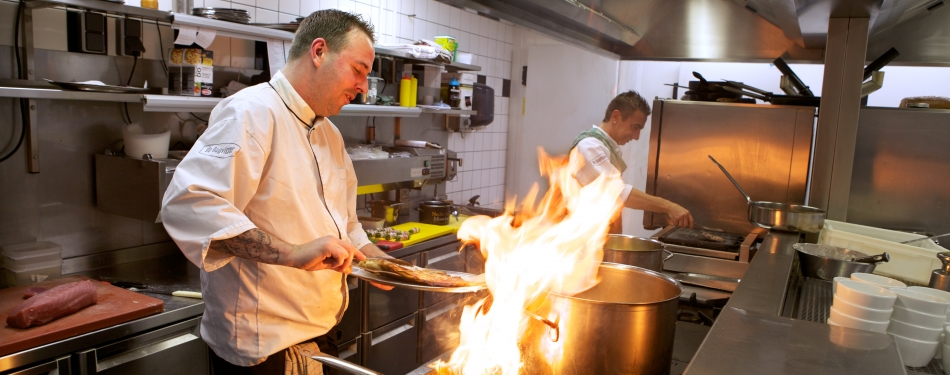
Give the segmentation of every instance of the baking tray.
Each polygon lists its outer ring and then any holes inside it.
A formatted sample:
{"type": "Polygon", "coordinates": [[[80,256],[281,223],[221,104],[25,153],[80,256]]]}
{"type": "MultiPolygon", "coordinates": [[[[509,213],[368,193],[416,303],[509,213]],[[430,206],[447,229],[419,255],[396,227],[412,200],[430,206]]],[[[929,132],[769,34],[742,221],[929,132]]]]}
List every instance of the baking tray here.
{"type": "Polygon", "coordinates": [[[46,79],[44,80],[63,89],[67,90],[110,93],[143,93],[148,91],[148,88],[129,87],[123,86],[100,85],[96,85],[72,82],[60,82],[46,79]]]}
{"type": "Polygon", "coordinates": [[[351,275],[366,281],[377,283],[390,286],[415,290],[431,292],[460,293],[466,293],[479,291],[487,288],[483,275],[476,275],[462,272],[452,271],[443,271],[450,275],[460,277],[465,280],[477,284],[475,285],[460,287],[443,287],[433,286],[417,283],[386,275],[368,271],[353,265],[351,275]]]}

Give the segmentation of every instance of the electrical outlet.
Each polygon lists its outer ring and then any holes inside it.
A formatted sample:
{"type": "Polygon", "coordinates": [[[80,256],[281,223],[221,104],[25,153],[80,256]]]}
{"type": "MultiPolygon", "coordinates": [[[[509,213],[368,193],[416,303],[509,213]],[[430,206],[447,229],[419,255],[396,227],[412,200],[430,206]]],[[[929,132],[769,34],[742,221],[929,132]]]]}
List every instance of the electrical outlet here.
{"type": "Polygon", "coordinates": [[[81,52],[85,53],[106,55],[108,51],[106,15],[99,13],[84,11],[67,11],[67,43],[68,51],[73,52],[81,52]]]}
{"type": "Polygon", "coordinates": [[[119,56],[136,56],[141,57],[145,50],[143,42],[143,22],[139,20],[127,18],[120,18],[115,20],[116,40],[116,54],[119,56]]]}

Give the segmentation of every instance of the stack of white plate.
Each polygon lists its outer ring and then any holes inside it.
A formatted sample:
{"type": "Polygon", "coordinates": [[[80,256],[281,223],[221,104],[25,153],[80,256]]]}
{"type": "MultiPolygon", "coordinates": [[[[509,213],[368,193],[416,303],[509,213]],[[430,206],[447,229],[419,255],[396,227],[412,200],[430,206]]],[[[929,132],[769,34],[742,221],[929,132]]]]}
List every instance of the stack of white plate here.
{"type": "Polygon", "coordinates": [[[906,366],[919,367],[927,365],[934,356],[938,348],[941,334],[947,322],[947,312],[950,301],[949,296],[939,297],[928,291],[934,289],[918,287],[911,287],[906,289],[893,290],[897,298],[887,331],[893,338],[900,352],[902,361],[906,366]]]}
{"type": "Polygon", "coordinates": [[[830,312],[828,324],[876,332],[884,333],[888,328],[889,320],[897,297],[894,292],[882,287],[837,276],[834,280],[834,300],[830,312]]]}

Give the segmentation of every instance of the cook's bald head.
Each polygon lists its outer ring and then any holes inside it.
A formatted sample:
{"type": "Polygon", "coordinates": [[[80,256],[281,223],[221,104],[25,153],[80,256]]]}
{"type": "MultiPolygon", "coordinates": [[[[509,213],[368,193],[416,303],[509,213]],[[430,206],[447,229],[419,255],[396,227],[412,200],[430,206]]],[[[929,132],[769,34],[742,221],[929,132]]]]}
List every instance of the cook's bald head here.
{"type": "Polygon", "coordinates": [[[369,38],[371,42],[375,44],[374,28],[359,15],[335,9],[327,9],[314,12],[302,20],[291,45],[288,58],[289,62],[301,57],[309,56],[309,52],[314,40],[322,37],[325,41],[328,49],[332,52],[338,52],[347,47],[349,33],[353,30],[359,30],[369,38]]]}

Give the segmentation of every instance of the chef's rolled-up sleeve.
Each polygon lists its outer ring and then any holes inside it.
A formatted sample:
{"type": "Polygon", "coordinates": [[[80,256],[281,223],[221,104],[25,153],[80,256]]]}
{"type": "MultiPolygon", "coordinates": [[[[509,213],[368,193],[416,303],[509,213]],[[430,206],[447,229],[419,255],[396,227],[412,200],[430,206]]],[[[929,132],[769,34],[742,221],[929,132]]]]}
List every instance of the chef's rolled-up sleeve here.
{"type": "Polygon", "coordinates": [[[181,250],[191,262],[209,272],[216,270],[229,262],[234,256],[209,249],[211,241],[230,238],[256,227],[242,211],[256,193],[265,164],[267,152],[247,130],[253,126],[268,126],[264,124],[248,124],[254,122],[268,121],[266,115],[258,116],[228,108],[215,116],[208,128],[177,168],[164,196],[161,215],[165,228],[181,250]]]}
{"type": "MultiPolygon", "coordinates": [[[[586,186],[602,174],[610,172],[621,174],[610,162],[610,151],[603,143],[596,139],[591,137],[580,140],[576,147],[578,151],[585,159],[586,163],[574,176],[582,186],[586,186]]],[[[619,198],[622,202],[626,201],[633,187],[626,183],[619,198]]]]}

